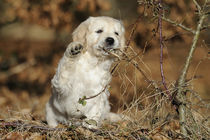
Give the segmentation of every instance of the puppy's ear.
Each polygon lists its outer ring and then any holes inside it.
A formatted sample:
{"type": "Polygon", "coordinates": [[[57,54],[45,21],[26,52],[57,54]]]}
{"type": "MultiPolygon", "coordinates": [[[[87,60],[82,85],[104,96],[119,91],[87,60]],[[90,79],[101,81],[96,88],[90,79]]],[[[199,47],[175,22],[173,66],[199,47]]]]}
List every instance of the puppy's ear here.
{"type": "Polygon", "coordinates": [[[127,45],[126,47],[125,36],[125,30],[123,25],[121,21],[121,30],[122,34],[120,42],[122,50],[126,49],[127,45]]]}
{"type": "Polygon", "coordinates": [[[88,18],[88,19],[83,22],[73,31],[72,36],[74,42],[79,42],[83,44],[85,47],[86,45],[86,35],[88,31],[88,28],[90,24],[91,17],[88,18]]]}

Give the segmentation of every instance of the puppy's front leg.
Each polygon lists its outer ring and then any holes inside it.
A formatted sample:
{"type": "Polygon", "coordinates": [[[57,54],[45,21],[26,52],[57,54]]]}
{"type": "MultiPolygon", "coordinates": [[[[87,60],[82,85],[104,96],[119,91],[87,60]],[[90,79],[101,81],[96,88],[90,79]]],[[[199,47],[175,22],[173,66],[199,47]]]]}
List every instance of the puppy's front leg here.
{"type": "Polygon", "coordinates": [[[81,43],[77,42],[73,42],[69,44],[64,54],[66,57],[70,58],[74,58],[78,56],[80,53],[81,55],[81,53],[83,49],[83,45],[81,43]]]}

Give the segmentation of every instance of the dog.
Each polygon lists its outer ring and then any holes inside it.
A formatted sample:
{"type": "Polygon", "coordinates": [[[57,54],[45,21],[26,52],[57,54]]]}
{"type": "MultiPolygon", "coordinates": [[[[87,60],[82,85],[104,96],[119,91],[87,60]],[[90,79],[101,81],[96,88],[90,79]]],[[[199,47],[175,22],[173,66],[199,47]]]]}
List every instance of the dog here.
{"type": "Polygon", "coordinates": [[[110,112],[110,107],[108,99],[109,95],[108,86],[111,80],[111,76],[110,69],[112,64],[115,60],[115,57],[109,53],[116,50],[121,50],[122,52],[125,47],[125,41],[124,34],[125,30],[121,21],[114,19],[110,17],[100,16],[102,17],[90,17],[79,25],[74,31],[72,35],[73,40],[68,46],[64,54],[59,63],[55,74],[51,82],[52,86],[52,95],[47,104],[46,105],[46,118],[48,125],[52,127],[56,127],[60,123],[67,123],[74,118],[78,119],[82,119],[86,120],[82,124],[87,127],[91,128],[100,126],[101,122],[106,119],[112,122],[118,121],[121,119],[120,115],[110,112]],[[97,123],[91,124],[87,124],[88,120],[93,120],[97,123]],[[96,97],[85,100],[86,98],[94,96],[96,97]],[[80,101],[85,102],[85,104],[80,103],[80,101]]]}

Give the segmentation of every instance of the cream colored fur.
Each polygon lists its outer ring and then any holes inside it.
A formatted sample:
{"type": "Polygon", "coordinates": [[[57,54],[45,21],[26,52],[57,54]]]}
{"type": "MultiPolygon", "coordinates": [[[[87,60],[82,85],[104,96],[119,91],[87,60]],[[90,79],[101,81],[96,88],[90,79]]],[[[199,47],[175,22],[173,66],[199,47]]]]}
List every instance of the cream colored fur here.
{"type": "MultiPolygon", "coordinates": [[[[78,26],[73,33],[73,42],[69,44],[65,52],[58,65],[56,73],[51,81],[52,85],[52,95],[49,101],[46,105],[46,119],[49,125],[53,127],[57,126],[59,122],[63,123],[67,123],[73,118],[87,118],[84,120],[94,120],[97,122],[97,126],[100,126],[101,121],[105,119],[112,121],[116,121],[120,119],[119,115],[110,112],[110,107],[108,99],[109,95],[108,88],[102,93],[98,96],[94,98],[86,100],[87,102],[85,106],[78,103],[79,99],[85,96],[90,97],[99,93],[110,83],[111,79],[110,68],[113,62],[114,62],[114,58],[105,51],[103,50],[121,49],[121,50],[125,47],[124,32],[124,28],[120,21],[109,17],[91,17],[84,21],[78,26]],[[111,41],[107,41],[107,38],[112,38],[111,41]],[[114,38],[114,42],[111,46],[113,40],[114,38]]],[[[89,127],[84,121],[84,125],[89,127]]]]}

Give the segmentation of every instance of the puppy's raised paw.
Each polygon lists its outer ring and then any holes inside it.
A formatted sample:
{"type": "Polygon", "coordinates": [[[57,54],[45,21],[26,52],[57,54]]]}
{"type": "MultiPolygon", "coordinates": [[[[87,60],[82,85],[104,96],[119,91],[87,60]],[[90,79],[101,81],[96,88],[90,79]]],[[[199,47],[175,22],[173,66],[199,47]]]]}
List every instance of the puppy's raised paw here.
{"type": "Polygon", "coordinates": [[[69,44],[65,52],[65,56],[70,57],[74,57],[81,53],[81,52],[83,49],[83,45],[81,43],[77,42],[73,42],[69,44]]]}

